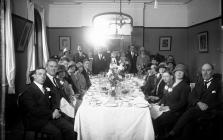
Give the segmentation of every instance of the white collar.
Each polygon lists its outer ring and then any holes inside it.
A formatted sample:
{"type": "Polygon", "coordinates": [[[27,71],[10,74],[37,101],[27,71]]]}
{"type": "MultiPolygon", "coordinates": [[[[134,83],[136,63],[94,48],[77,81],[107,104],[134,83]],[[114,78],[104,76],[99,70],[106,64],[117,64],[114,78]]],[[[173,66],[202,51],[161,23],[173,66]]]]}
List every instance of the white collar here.
{"type": "Polygon", "coordinates": [[[161,76],[161,73],[158,73],[156,74],[157,78],[161,76]]]}
{"type": "Polygon", "coordinates": [[[207,83],[207,88],[210,86],[213,78],[208,79],[210,80],[205,80],[203,81],[207,83]]]}
{"type": "Polygon", "coordinates": [[[208,83],[212,81],[211,80],[214,78],[210,78],[209,80],[205,80],[203,81],[208,83]]]}
{"type": "Polygon", "coordinates": [[[43,93],[44,93],[43,85],[38,83],[39,82],[34,81],[34,82],[43,93]]]}

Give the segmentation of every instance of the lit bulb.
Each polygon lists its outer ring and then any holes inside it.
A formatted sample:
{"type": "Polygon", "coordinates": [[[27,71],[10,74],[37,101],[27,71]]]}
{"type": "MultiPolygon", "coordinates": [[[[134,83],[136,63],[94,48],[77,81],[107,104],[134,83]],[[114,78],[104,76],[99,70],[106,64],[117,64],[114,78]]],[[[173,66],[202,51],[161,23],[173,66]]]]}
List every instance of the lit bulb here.
{"type": "Polygon", "coordinates": [[[158,8],[158,1],[156,0],[154,2],[154,7],[155,9],[158,8]]]}

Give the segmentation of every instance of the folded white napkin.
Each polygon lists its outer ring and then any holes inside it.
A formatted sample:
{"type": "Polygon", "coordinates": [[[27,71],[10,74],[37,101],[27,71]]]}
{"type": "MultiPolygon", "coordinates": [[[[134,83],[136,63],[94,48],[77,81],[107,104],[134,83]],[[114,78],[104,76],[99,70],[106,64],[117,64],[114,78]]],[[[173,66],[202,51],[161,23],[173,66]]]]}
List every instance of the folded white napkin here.
{"type": "MultiPolygon", "coordinates": [[[[66,100],[65,98],[64,100],[63,96],[60,101],[60,108],[61,112],[65,113],[67,115],[72,118],[74,118],[75,114],[75,110],[74,107],[69,104],[66,100]]],[[[76,100],[72,103],[75,105],[76,104],[76,100]]]]}
{"type": "Polygon", "coordinates": [[[157,119],[158,117],[162,115],[163,111],[161,111],[159,110],[160,106],[158,105],[152,105],[151,109],[150,107],[150,112],[151,116],[153,119],[157,119]]]}

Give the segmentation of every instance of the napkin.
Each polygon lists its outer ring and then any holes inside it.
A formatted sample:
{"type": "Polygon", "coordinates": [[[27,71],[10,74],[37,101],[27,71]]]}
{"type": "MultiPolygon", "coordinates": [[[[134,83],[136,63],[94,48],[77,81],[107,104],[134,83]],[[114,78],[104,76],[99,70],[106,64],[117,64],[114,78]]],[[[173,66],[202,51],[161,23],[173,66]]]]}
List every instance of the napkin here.
{"type": "MultiPolygon", "coordinates": [[[[74,107],[69,104],[66,100],[66,98],[65,100],[62,96],[60,103],[60,110],[67,115],[72,118],[74,118],[75,115],[74,110],[75,110],[74,107]]],[[[75,105],[76,104],[76,100],[72,103],[75,105]]]]}

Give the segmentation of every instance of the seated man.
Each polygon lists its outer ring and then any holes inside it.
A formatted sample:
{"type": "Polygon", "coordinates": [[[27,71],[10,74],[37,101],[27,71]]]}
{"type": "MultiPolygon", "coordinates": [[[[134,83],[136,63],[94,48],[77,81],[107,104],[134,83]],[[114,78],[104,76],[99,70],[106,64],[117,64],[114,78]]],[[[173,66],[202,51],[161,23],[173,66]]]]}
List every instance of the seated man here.
{"type": "Polygon", "coordinates": [[[207,63],[202,66],[202,72],[201,70],[203,81],[197,82],[191,94],[190,101],[190,105],[186,112],[184,112],[182,116],[179,119],[172,130],[170,131],[168,136],[169,138],[172,137],[177,134],[190,122],[200,117],[206,113],[213,109],[217,106],[219,102],[218,98],[221,91],[221,87],[220,82],[213,77],[213,72],[214,68],[213,65],[207,63]]]}
{"type": "Polygon", "coordinates": [[[43,68],[37,68],[33,74],[32,77],[33,77],[33,81],[31,84],[21,96],[20,95],[19,101],[27,126],[30,129],[36,130],[48,133],[49,134],[55,139],[53,140],[60,140],[64,139],[67,140],[76,139],[76,135],[73,129],[73,126],[61,116],[60,112],[57,108],[53,108],[49,105],[51,104],[52,92],[55,90],[48,88],[50,87],[44,87],[43,84],[45,82],[46,78],[46,70],[43,68]]]}
{"type": "MultiPolygon", "coordinates": [[[[52,100],[51,104],[52,108],[60,108],[60,103],[63,96],[66,100],[66,95],[64,91],[63,86],[60,81],[56,76],[58,69],[58,62],[54,59],[50,59],[47,61],[46,68],[46,77],[45,81],[43,85],[46,87],[48,87],[53,90],[55,91],[52,93],[52,97],[51,100],[52,100]]],[[[73,124],[73,122],[67,115],[62,113],[63,117],[65,118],[73,124]]],[[[65,64],[64,66],[66,67],[65,64]]]]}

